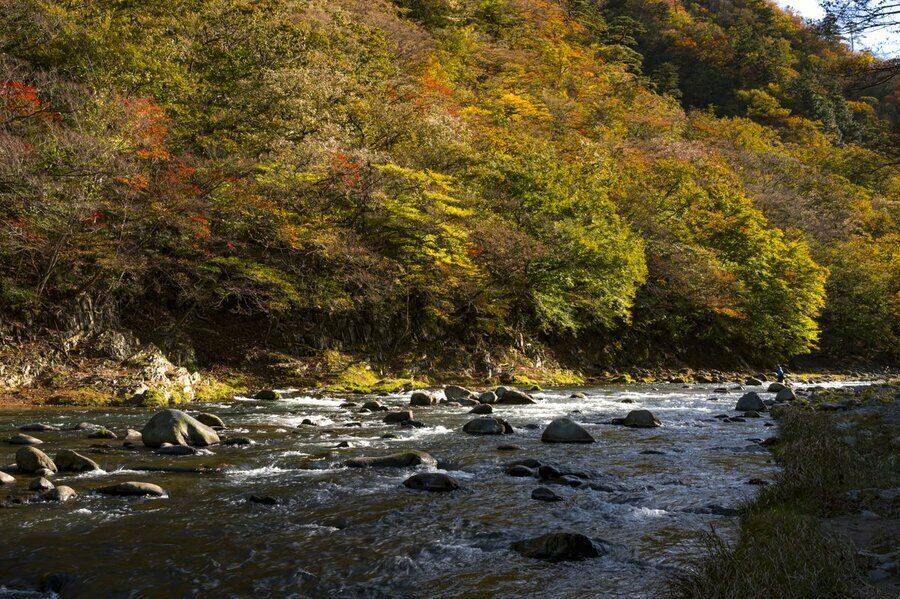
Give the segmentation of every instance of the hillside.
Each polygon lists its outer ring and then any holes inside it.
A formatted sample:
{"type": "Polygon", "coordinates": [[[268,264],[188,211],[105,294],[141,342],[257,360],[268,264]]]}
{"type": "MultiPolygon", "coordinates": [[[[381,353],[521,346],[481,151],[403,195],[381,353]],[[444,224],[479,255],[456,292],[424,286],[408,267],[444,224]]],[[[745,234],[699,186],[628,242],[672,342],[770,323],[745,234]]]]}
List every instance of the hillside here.
{"type": "Polygon", "coordinates": [[[815,351],[834,360],[900,358],[900,266],[897,83],[872,80],[873,56],[850,52],[839,40],[762,0],[616,0],[602,6],[590,0],[312,0],[96,0],[0,0],[0,297],[5,359],[42,340],[67,353],[102,328],[122,329],[158,346],[175,362],[202,367],[321,355],[329,349],[399,371],[425,372],[444,367],[490,373],[515,360],[581,370],[619,365],[768,363],[815,351]]]}

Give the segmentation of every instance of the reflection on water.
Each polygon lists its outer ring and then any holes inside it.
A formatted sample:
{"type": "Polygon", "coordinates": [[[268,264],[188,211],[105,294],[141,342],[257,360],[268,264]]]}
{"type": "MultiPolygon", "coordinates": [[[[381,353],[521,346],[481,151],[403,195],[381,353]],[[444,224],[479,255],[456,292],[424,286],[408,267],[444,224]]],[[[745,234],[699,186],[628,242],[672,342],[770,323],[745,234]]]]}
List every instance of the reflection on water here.
{"type": "MultiPolygon", "coordinates": [[[[411,429],[382,424],[381,415],[340,408],[344,399],[303,397],[275,402],[245,400],[202,407],[257,443],[250,446],[216,446],[206,455],[167,457],[122,448],[121,441],[88,440],[84,431],[31,433],[46,441],[40,448],[52,455],[60,448],[75,448],[100,463],[107,473],[76,476],[60,475],[54,482],[74,487],[82,497],[66,504],[23,504],[0,509],[0,596],[36,585],[39,577],[53,572],[74,575],[70,596],[128,595],[145,597],[293,595],[303,597],[628,597],[653,595],[668,572],[697,548],[690,541],[712,523],[725,534],[733,534],[736,518],[711,514],[708,505],[735,508],[755,493],[747,479],[772,477],[775,466],[751,439],[769,437],[768,417],[723,425],[712,416],[731,412],[736,393],[711,403],[712,385],[683,389],[679,386],[582,388],[588,398],[570,399],[573,388],[535,394],[543,401],[533,406],[495,406],[495,413],[515,426],[514,436],[474,437],[461,433],[469,408],[439,406],[414,410],[426,428],[411,429]],[[429,495],[400,486],[411,470],[344,469],[339,463],[352,456],[385,454],[405,449],[420,449],[431,453],[464,487],[455,493],[429,495]],[[512,541],[556,530],[582,532],[610,551],[604,557],[579,563],[550,564],[525,559],[507,549],[512,541]],[[564,502],[546,503],[529,499],[538,480],[505,476],[503,463],[527,457],[587,475],[598,490],[553,486],[564,502]],[[597,438],[594,445],[549,445],[540,443],[541,429],[553,418],[570,414],[597,438]],[[91,488],[129,479],[156,483],[168,491],[168,498],[127,500],[90,494],[91,488]],[[618,428],[601,423],[638,407],[652,409],[665,427],[649,430],[618,428]],[[216,468],[210,473],[147,472],[146,467],[216,468]],[[272,496],[280,502],[272,507],[247,502],[249,494],[272,496]],[[522,451],[497,451],[503,443],[516,443],[522,451]],[[319,426],[300,425],[307,417],[319,426]],[[335,448],[343,440],[350,448],[335,448]]],[[[5,438],[23,424],[40,420],[65,429],[86,421],[118,431],[142,427],[151,414],[147,410],[0,411],[0,436],[5,438]]],[[[30,477],[20,476],[15,489],[3,488],[3,495],[25,492],[30,477]]],[[[0,446],[2,463],[13,462],[16,446],[0,446]]],[[[389,405],[407,405],[409,396],[378,398],[389,405]]]]}

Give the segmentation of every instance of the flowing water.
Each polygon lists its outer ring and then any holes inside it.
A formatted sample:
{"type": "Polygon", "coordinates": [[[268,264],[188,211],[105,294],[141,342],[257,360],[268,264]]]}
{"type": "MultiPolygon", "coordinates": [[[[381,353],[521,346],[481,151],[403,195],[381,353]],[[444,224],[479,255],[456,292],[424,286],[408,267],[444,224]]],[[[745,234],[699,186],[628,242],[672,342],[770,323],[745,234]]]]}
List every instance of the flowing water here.
{"type": "MultiPolygon", "coordinates": [[[[344,399],[301,396],[273,402],[242,399],[197,408],[220,416],[230,429],[225,434],[255,439],[254,446],[215,446],[194,456],[164,457],[145,449],[123,449],[121,440],[97,441],[72,428],[83,421],[100,424],[120,433],[127,427],[140,429],[153,412],[143,409],[39,410],[0,412],[0,438],[13,435],[18,426],[33,422],[52,423],[62,431],[35,433],[51,458],[59,448],[74,448],[100,463],[106,472],[58,476],[53,482],[74,487],[81,497],[64,504],[26,503],[0,508],[0,596],[25,596],[46,573],[74,576],[63,595],[85,597],[291,596],[302,597],[652,597],[672,570],[700,551],[696,538],[711,526],[732,539],[738,518],[710,505],[733,509],[752,497],[758,487],[746,483],[751,478],[772,479],[776,470],[767,451],[754,441],[775,434],[768,417],[723,424],[714,415],[730,414],[739,393],[713,394],[711,385],[633,386],[551,390],[535,394],[537,406],[495,406],[494,415],[507,419],[515,428],[514,435],[474,437],[461,432],[470,408],[442,406],[414,410],[424,429],[382,424],[382,416],[340,407],[344,399]],[[346,469],[340,462],[359,455],[384,455],[408,449],[426,450],[440,461],[436,469],[456,477],[463,489],[448,494],[407,490],[401,483],[416,469],[346,469]],[[553,531],[581,532],[608,551],[603,557],[579,562],[549,563],[527,559],[508,549],[511,542],[553,531]],[[587,477],[595,489],[551,486],[564,500],[555,504],[531,500],[530,493],[543,482],[505,475],[504,463],[529,457],[587,477]],[[583,424],[598,441],[590,445],[543,444],[540,431],[553,418],[566,415],[583,424]],[[159,484],[169,497],[152,499],[111,498],[90,492],[100,486],[134,480],[159,484]],[[653,429],[631,429],[602,423],[637,408],[650,408],[665,426],[653,429]],[[280,502],[273,506],[247,502],[249,494],[272,496],[280,502]],[[187,472],[153,472],[146,468],[184,468],[187,472]],[[520,451],[499,451],[501,444],[518,444],[520,451]],[[571,398],[572,391],[583,391],[587,398],[571,398]],[[307,417],[319,426],[300,425],[307,417]],[[352,447],[335,448],[343,440],[352,447]]],[[[0,497],[25,493],[31,476],[19,476],[15,488],[0,487],[0,497]]],[[[0,463],[13,462],[16,445],[0,445],[0,463]]],[[[408,394],[377,398],[389,405],[408,406],[408,394]]]]}

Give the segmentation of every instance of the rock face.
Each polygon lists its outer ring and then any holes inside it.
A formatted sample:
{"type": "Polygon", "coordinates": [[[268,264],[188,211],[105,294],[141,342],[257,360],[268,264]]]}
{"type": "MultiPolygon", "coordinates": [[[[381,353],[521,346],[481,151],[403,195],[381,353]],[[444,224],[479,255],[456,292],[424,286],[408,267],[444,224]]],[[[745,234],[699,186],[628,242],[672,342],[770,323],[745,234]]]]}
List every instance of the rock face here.
{"type": "Polygon", "coordinates": [[[510,434],[514,431],[509,423],[502,419],[493,417],[485,417],[481,418],[477,418],[465,424],[463,428],[463,432],[474,435],[493,435],[510,434]]]}
{"type": "Polygon", "coordinates": [[[16,434],[8,440],[8,443],[14,445],[38,445],[44,443],[41,440],[29,435],[21,434],[16,434]]]}
{"type": "Polygon", "coordinates": [[[100,488],[96,491],[102,494],[118,496],[152,496],[161,497],[167,494],[161,487],[150,483],[130,481],[100,488]]]}
{"type": "Polygon", "coordinates": [[[541,441],[548,443],[594,443],[595,439],[581,426],[569,418],[565,417],[554,419],[547,427],[542,434],[541,441]]]}
{"type": "Polygon", "coordinates": [[[767,407],[760,397],[756,392],[749,392],[742,396],[738,401],[735,407],[735,411],[755,411],[759,412],[766,411],[767,407]]]}
{"type": "Polygon", "coordinates": [[[425,407],[434,405],[436,402],[436,398],[432,395],[425,392],[418,391],[413,393],[410,398],[410,407],[425,407]]]}
{"type": "Polygon", "coordinates": [[[785,388],[777,392],[775,399],[777,402],[781,402],[792,401],[796,400],[796,396],[793,390],[789,388],[785,388]]]}
{"type": "Polygon", "coordinates": [[[767,391],[771,393],[776,393],[788,387],[782,383],[774,382],[769,384],[767,391]]]}
{"type": "Polygon", "coordinates": [[[69,486],[61,485],[46,492],[41,495],[41,499],[45,501],[50,501],[65,502],[75,498],[79,495],[77,492],[69,486]]]}
{"type": "Polygon", "coordinates": [[[444,392],[445,396],[448,401],[457,401],[463,399],[471,399],[477,396],[471,391],[462,387],[454,385],[445,386],[444,392]]]}
{"type": "Polygon", "coordinates": [[[395,424],[413,420],[414,418],[412,410],[403,410],[405,411],[394,412],[390,412],[386,414],[383,420],[385,424],[395,424]]]}
{"type": "Polygon", "coordinates": [[[437,462],[430,454],[420,451],[408,451],[381,457],[360,457],[351,459],[344,462],[344,465],[351,468],[373,467],[382,468],[399,468],[412,467],[421,465],[436,466],[437,462]]]}
{"type": "Polygon", "coordinates": [[[57,468],[51,459],[43,452],[31,446],[26,446],[19,449],[16,454],[16,462],[17,468],[20,472],[33,473],[43,468],[55,473],[57,468]]]}
{"type": "Polygon", "coordinates": [[[196,420],[207,426],[212,427],[225,428],[225,424],[222,419],[217,416],[213,414],[205,413],[200,413],[195,416],[196,420]]]}
{"type": "Polygon", "coordinates": [[[141,431],[142,441],[148,447],[158,448],[164,443],[175,445],[206,446],[219,443],[220,439],[213,429],[181,411],[173,409],[166,409],[155,414],[141,431]]]}
{"type": "Polygon", "coordinates": [[[628,413],[622,423],[625,426],[637,428],[651,428],[661,426],[661,422],[648,410],[633,410],[628,413]]]}
{"type": "Polygon", "coordinates": [[[80,472],[101,470],[100,466],[94,461],[72,450],[60,450],[56,456],[54,462],[59,471],[80,472]]]}
{"type": "Polygon", "coordinates": [[[433,492],[447,492],[459,489],[461,487],[456,480],[447,474],[439,473],[421,473],[412,476],[403,482],[404,486],[410,489],[433,492]]]}
{"type": "Polygon", "coordinates": [[[537,403],[531,396],[521,391],[502,388],[498,388],[503,390],[502,394],[498,393],[498,397],[495,403],[505,405],[528,405],[537,403]]]}
{"type": "Polygon", "coordinates": [[[554,562],[599,557],[600,553],[589,538],[581,534],[556,532],[547,534],[531,539],[519,541],[512,544],[511,548],[526,557],[554,562]]]}

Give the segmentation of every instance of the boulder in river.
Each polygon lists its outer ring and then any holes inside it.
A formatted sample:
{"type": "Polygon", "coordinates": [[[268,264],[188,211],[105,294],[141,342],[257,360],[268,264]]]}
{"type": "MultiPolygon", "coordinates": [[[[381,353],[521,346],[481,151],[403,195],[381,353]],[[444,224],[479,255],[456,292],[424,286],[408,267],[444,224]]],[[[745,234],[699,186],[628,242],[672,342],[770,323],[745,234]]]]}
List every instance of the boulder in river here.
{"type": "Polygon", "coordinates": [[[413,412],[410,410],[404,410],[396,412],[390,412],[385,415],[383,422],[387,424],[396,424],[401,423],[406,421],[410,421],[414,419],[413,412]]]}
{"type": "Polygon", "coordinates": [[[154,453],[158,455],[175,456],[196,455],[199,451],[193,447],[182,445],[174,445],[166,443],[160,446],[154,453]]]}
{"type": "Polygon", "coordinates": [[[479,404],[474,407],[469,413],[480,415],[485,415],[490,414],[494,411],[490,404],[479,404]]]}
{"type": "Polygon", "coordinates": [[[792,401],[796,400],[796,395],[794,391],[790,388],[785,388],[779,391],[778,391],[774,399],[778,402],[783,402],[792,401]]]}
{"type": "Polygon", "coordinates": [[[14,477],[4,472],[0,471],[0,485],[15,484],[16,480],[14,477]]]}
{"type": "Polygon", "coordinates": [[[68,486],[60,485],[43,493],[40,498],[44,501],[48,501],[65,502],[75,498],[79,495],[75,490],[68,486]]]}
{"type": "Polygon", "coordinates": [[[771,393],[776,393],[788,387],[784,383],[774,382],[769,384],[767,391],[771,393]]]}
{"type": "Polygon", "coordinates": [[[56,455],[54,462],[59,471],[77,472],[81,472],[101,470],[100,466],[94,461],[72,450],[65,449],[59,451],[56,455]]]}
{"type": "Polygon", "coordinates": [[[648,410],[641,409],[639,410],[633,410],[627,414],[625,418],[622,422],[624,426],[636,428],[652,428],[661,426],[661,422],[656,418],[654,414],[648,410]]]}
{"type": "Polygon", "coordinates": [[[386,456],[378,457],[358,457],[345,461],[344,465],[351,468],[373,467],[378,468],[403,468],[423,465],[430,466],[437,466],[437,461],[430,454],[420,451],[411,450],[386,456]]]}
{"type": "Polygon", "coordinates": [[[433,492],[447,492],[459,489],[461,487],[456,480],[447,474],[439,473],[420,473],[412,476],[403,482],[404,486],[410,489],[433,492]]]}
{"type": "Polygon", "coordinates": [[[750,392],[743,395],[738,401],[735,407],[735,411],[755,411],[759,412],[766,411],[767,407],[760,397],[756,392],[750,392]]]}
{"type": "Polygon", "coordinates": [[[503,419],[494,417],[481,417],[470,421],[464,425],[463,432],[474,435],[492,435],[511,434],[513,430],[510,424],[503,419]]]}
{"type": "Polygon", "coordinates": [[[410,395],[410,407],[426,407],[434,405],[437,403],[436,397],[429,393],[420,391],[416,391],[410,395]]]}
{"type": "Polygon", "coordinates": [[[444,390],[444,395],[448,401],[458,401],[464,399],[473,399],[477,396],[473,392],[463,387],[455,385],[447,385],[444,390]]]}
{"type": "Polygon", "coordinates": [[[602,554],[587,536],[576,533],[555,532],[542,535],[538,537],[512,543],[511,548],[526,557],[554,562],[598,557],[602,554]]]}
{"type": "Polygon", "coordinates": [[[195,417],[196,420],[210,427],[215,428],[225,428],[225,424],[223,420],[219,417],[213,414],[207,413],[198,413],[195,417]]]}
{"type": "Polygon", "coordinates": [[[125,444],[135,445],[139,443],[143,444],[141,432],[130,428],[126,430],[124,441],[124,445],[125,444]]]}
{"type": "Polygon", "coordinates": [[[55,473],[58,469],[48,455],[32,446],[26,446],[19,449],[16,454],[16,463],[18,471],[26,473],[33,473],[43,468],[55,473]]]}
{"type": "Polygon", "coordinates": [[[100,428],[88,434],[88,439],[116,439],[117,435],[113,432],[108,429],[104,428],[100,428]]]}
{"type": "Polygon", "coordinates": [[[748,386],[761,386],[763,383],[763,381],[755,377],[747,377],[749,378],[745,379],[744,384],[748,386]]]}
{"type": "Polygon", "coordinates": [[[282,394],[272,389],[266,389],[258,392],[254,395],[254,399],[261,400],[272,401],[282,399],[282,394]]]}
{"type": "Polygon", "coordinates": [[[479,403],[486,404],[491,404],[495,403],[498,397],[496,393],[492,391],[487,391],[480,394],[477,399],[479,403]]]}
{"type": "Polygon", "coordinates": [[[157,485],[149,483],[131,481],[98,488],[97,492],[105,495],[122,496],[151,496],[162,497],[167,494],[162,488],[157,485]]]}
{"type": "Polygon", "coordinates": [[[531,498],[535,500],[547,502],[556,502],[561,501],[564,499],[559,496],[550,489],[545,487],[538,487],[532,491],[531,498]]]}
{"type": "Polygon", "coordinates": [[[32,423],[21,426],[18,430],[24,432],[50,432],[60,430],[56,427],[48,424],[40,423],[32,423]]]}
{"type": "Polygon", "coordinates": [[[554,420],[547,426],[542,435],[541,441],[548,443],[594,443],[595,439],[580,425],[565,416],[554,420]]]}
{"type": "Polygon", "coordinates": [[[387,411],[390,409],[379,401],[375,400],[369,400],[364,402],[360,409],[360,412],[370,412],[387,411]]]}
{"type": "Polygon", "coordinates": [[[227,446],[247,446],[255,444],[252,439],[245,437],[231,437],[224,440],[223,444],[227,446]]]}
{"type": "Polygon", "coordinates": [[[16,434],[9,439],[8,443],[12,445],[38,445],[44,443],[41,440],[29,435],[21,434],[16,434]]]}
{"type": "Polygon", "coordinates": [[[167,409],[156,413],[141,431],[142,441],[148,447],[158,448],[164,443],[175,445],[206,446],[219,443],[220,439],[213,429],[180,410],[172,409],[167,409]]]}
{"type": "Polygon", "coordinates": [[[38,477],[29,482],[29,490],[34,491],[41,492],[49,490],[54,488],[54,484],[47,479],[43,477],[38,477]]]}
{"type": "Polygon", "coordinates": [[[521,391],[511,389],[499,388],[504,390],[501,396],[498,392],[498,397],[495,403],[502,405],[529,405],[538,403],[529,395],[521,391]]]}
{"type": "Polygon", "coordinates": [[[534,473],[533,469],[521,464],[514,464],[509,466],[505,469],[505,473],[510,476],[517,477],[533,477],[534,473]]]}

